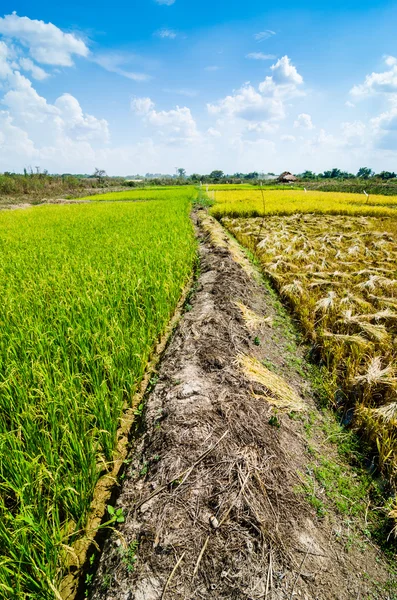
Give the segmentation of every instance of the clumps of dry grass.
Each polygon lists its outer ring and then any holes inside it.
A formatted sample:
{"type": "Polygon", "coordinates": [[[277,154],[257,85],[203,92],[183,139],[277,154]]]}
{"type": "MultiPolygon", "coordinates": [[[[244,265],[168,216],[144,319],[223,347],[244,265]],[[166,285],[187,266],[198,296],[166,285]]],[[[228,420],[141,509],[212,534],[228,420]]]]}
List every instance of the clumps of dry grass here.
{"type": "Polygon", "coordinates": [[[241,302],[235,302],[236,305],[240,310],[245,323],[250,331],[256,331],[262,328],[264,324],[272,325],[272,317],[264,317],[256,313],[250,309],[241,302]]]}
{"type": "Polygon", "coordinates": [[[265,397],[268,402],[280,408],[297,411],[301,411],[306,408],[302,399],[288,383],[280,376],[266,368],[260,361],[253,357],[242,355],[238,359],[240,367],[247,378],[258,383],[264,387],[266,391],[265,397]]]}
{"type": "MultiPolygon", "coordinates": [[[[294,214],[287,216],[268,216],[259,231],[259,219],[223,219],[223,223],[238,240],[257,256],[265,273],[299,320],[308,340],[314,342],[321,359],[328,366],[332,383],[330,389],[351,404],[356,404],[356,424],[377,449],[379,466],[389,478],[392,485],[397,490],[397,296],[397,264],[396,223],[390,219],[387,223],[376,219],[339,216],[294,214]],[[253,227],[254,220],[256,236],[246,236],[253,227]],[[390,225],[393,236],[387,231],[376,231],[390,225]]],[[[244,367],[258,378],[264,373],[262,365],[251,364],[244,367]]],[[[267,372],[263,379],[270,378],[267,372]]]]}

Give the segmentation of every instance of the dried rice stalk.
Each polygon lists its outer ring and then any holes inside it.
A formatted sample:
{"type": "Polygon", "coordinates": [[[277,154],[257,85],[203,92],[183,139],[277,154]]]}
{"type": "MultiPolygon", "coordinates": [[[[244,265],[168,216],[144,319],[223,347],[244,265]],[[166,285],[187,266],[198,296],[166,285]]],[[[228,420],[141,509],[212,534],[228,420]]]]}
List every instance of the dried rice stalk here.
{"type": "Polygon", "coordinates": [[[264,386],[267,392],[266,397],[268,402],[280,408],[287,408],[290,410],[300,411],[306,409],[302,399],[288,384],[283,378],[269,370],[259,361],[255,358],[244,355],[239,355],[238,361],[245,375],[250,379],[264,386]]]}
{"type": "Polygon", "coordinates": [[[389,385],[394,386],[397,380],[395,376],[395,369],[390,365],[385,366],[387,367],[382,368],[382,360],[380,356],[376,356],[370,360],[366,373],[355,377],[355,381],[359,383],[365,384],[371,387],[380,384],[389,385]]]}
{"type": "Polygon", "coordinates": [[[318,300],[315,306],[316,311],[320,312],[325,313],[333,309],[335,306],[337,298],[336,293],[332,291],[330,291],[327,296],[318,300]]]}
{"type": "Polygon", "coordinates": [[[371,342],[365,338],[364,338],[358,334],[351,335],[343,334],[338,334],[326,331],[324,331],[322,335],[327,338],[332,338],[343,342],[347,344],[354,344],[361,347],[368,347],[371,342]]]}
{"type": "Polygon", "coordinates": [[[259,330],[264,323],[271,324],[272,322],[272,317],[264,317],[256,313],[247,307],[241,302],[235,302],[236,306],[240,309],[244,320],[248,328],[252,331],[259,330]]]}
{"type": "Polygon", "coordinates": [[[383,419],[385,422],[397,425],[397,402],[393,402],[379,408],[371,410],[373,414],[383,419]]]}

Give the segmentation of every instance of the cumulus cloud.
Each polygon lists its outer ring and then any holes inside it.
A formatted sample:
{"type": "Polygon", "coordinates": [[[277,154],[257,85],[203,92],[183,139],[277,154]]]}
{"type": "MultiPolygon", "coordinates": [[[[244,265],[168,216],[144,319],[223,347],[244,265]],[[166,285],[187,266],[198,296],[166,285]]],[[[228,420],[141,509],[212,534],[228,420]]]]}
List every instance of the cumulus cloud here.
{"type": "Polygon", "coordinates": [[[377,93],[384,93],[388,94],[397,92],[397,58],[388,55],[385,59],[386,66],[391,67],[387,70],[382,72],[374,72],[366,76],[364,83],[355,86],[350,90],[350,94],[355,97],[362,97],[377,93]]]}
{"type": "Polygon", "coordinates": [[[294,123],[294,128],[313,129],[314,129],[314,125],[313,125],[311,116],[309,114],[305,113],[300,113],[294,123]]]}
{"type": "Polygon", "coordinates": [[[397,104],[393,103],[390,109],[382,113],[377,117],[371,119],[370,123],[373,129],[374,139],[374,145],[379,148],[389,150],[395,150],[397,146],[397,104]]]}
{"type": "Polygon", "coordinates": [[[7,46],[4,42],[0,41],[0,79],[3,79],[7,77],[12,74],[12,70],[9,61],[11,58],[9,50],[7,46]]]}
{"type": "Polygon", "coordinates": [[[34,63],[31,59],[27,58],[22,58],[19,62],[21,68],[26,72],[30,72],[33,78],[40,81],[45,79],[49,77],[49,74],[43,69],[34,63]]]}
{"type": "Polygon", "coordinates": [[[282,100],[270,96],[266,96],[260,93],[251,85],[245,85],[231,95],[227,96],[215,104],[208,104],[207,107],[210,114],[217,115],[223,114],[244,119],[248,121],[273,120],[283,119],[285,116],[284,106],[282,100]]]}
{"type": "Polygon", "coordinates": [[[253,60],[262,60],[260,61],[272,60],[276,58],[276,56],[272,54],[265,54],[261,52],[253,52],[246,55],[246,58],[253,60]]]}
{"type": "Polygon", "coordinates": [[[303,84],[303,78],[298,72],[295,66],[291,64],[291,62],[288,56],[284,56],[277,61],[277,63],[271,66],[273,82],[280,85],[292,85],[297,86],[303,84]]]}
{"type": "Polygon", "coordinates": [[[89,49],[83,40],[71,33],[65,33],[60,29],[51,23],[45,23],[44,21],[34,20],[27,17],[19,17],[15,12],[0,19],[0,33],[7,39],[15,40],[28,49],[31,57],[38,62],[42,64],[62,66],[73,66],[73,56],[78,56],[87,57],[89,53],[89,49]]]}
{"type": "Polygon", "coordinates": [[[260,42],[268,39],[277,34],[275,32],[271,30],[265,30],[254,34],[254,36],[253,36],[256,41],[260,42]]]}
{"type": "Polygon", "coordinates": [[[145,123],[156,130],[156,134],[163,138],[169,143],[173,143],[180,142],[185,143],[197,139],[199,136],[196,123],[189,108],[176,106],[176,108],[168,111],[156,111],[154,102],[149,97],[144,98],[134,98],[131,103],[131,108],[137,115],[142,117],[145,123]]]}
{"type": "Polygon", "coordinates": [[[93,61],[108,71],[112,72],[137,82],[142,82],[150,80],[151,76],[144,73],[130,70],[129,66],[133,63],[139,60],[139,57],[130,53],[116,52],[109,52],[96,55],[93,59],[93,61]]]}
{"type": "Polygon", "coordinates": [[[397,64],[397,58],[393,56],[389,55],[387,55],[384,57],[386,65],[391,66],[393,66],[397,64]]]}
{"type": "Polygon", "coordinates": [[[231,117],[236,117],[248,121],[255,121],[259,123],[266,121],[278,121],[284,119],[286,115],[285,101],[299,93],[298,87],[303,83],[303,78],[291,63],[289,57],[285,56],[271,67],[272,75],[268,77],[256,88],[250,84],[246,84],[232,94],[212,104],[207,104],[207,108],[210,114],[217,115],[225,115],[231,117]]]}
{"type": "Polygon", "coordinates": [[[94,140],[106,143],[109,139],[109,130],[107,121],[104,119],[100,119],[88,114],[84,114],[82,109],[77,99],[70,94],[64,92],[55,102],[54,107],[58,109],[64,133],[68,136],[79,141],[86,140],[94,140]]]}

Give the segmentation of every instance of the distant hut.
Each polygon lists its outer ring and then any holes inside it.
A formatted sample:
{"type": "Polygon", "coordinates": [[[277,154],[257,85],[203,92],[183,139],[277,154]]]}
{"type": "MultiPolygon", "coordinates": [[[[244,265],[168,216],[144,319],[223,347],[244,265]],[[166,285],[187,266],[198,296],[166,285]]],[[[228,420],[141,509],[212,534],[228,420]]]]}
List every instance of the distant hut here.
{"type": "Polygon", "coordinates": [[[293,183],[299,180],[297,179],[299,178],[295,177],[292,173],[285,171],[287,172],[283,172],[278,178],[278,182],[281,183],[293,183]]]}

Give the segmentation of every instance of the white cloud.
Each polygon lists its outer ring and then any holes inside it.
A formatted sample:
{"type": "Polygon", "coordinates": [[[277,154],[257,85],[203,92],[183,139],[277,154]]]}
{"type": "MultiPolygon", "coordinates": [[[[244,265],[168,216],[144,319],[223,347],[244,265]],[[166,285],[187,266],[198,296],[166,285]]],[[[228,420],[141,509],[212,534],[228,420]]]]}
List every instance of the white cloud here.
{"type": "Polygon", "coordinates": [[[266,121],[262,121],[264,122],[252,122],[248,123],[247,130],[247,131],[252,132],[254,132],[260,134],[271,134],[278,130],[279,126],[277,123],[270,123],[266,121]]]}
{"type": "Polygon", "coordinates": [[[294,123],[294,128],[314,129],[314,125],[313,125],[311,116],[309,114],[305,113],[300,113],[294,123]]]}
{"type": "Polygon", "coordinates": [[[131,53],[115,52],[108,52],[110,53],[98,54],[92,60],[106,70],[117,74],[137,82],[142,82],[150,80],[152,77],[144,73],[133,71],[128,68],[128,66],[137,61],[139,61],[139,57],[131,53]]]}
{"type": "Polygon", "coordinates": [[[363,122],[359,121],[352,122],[344,122],[341,124],[342,136],[343,140],[348,144],[353,145],[361,144],[363,140],[366,133],[366,126],[363,122]]]}
{"type": "Polygon", "coordinates": [[[389,55],[387,55],[384,57],[386,65],[391,66],[393,66],[397,64],[397,58],[393,56],[389,55]]]}
{"type": "Polygon", "coordinates": [[[270,38],[275,35],[277,33],[271,30],[265,30],[254,34],[254,36],[253,36],[256,41],[260,42],[270,38]]]}
{"type": "Polygon", "coordinates": [[[207,134],[212,137],[221,137],[221,132],[217,130],[214,128],[210,128],[207,130],[207,134]]]}
{"type": "Polygon", "coordinates": [[[373,129],[374,139],[374,143],[377,148],[396,151],[397,145],[397,104],[393,103],[390,109],[382,113],[377,117],[371,119],[370,123],[373,129]]]}
{"type": "Polygon", "coordinates": [[[272,54],[265,54],[261,52],[253,52],[246,55],[246,58],[254,60],[262,60],[260,61],[272,60],[276,58],[276,56],[272,54]]]}
{"type": "Polygon", "coordinates": [[[346,107],[351,108],[355,108],[355,104],[350,101],[346,101],[345,104],[346,107]]]}
{"type": "Polygon", "coordinates": [[[296,142],[296,137],[292,135],[282,135],[280,138],[281,141],[284,142],[288,143],[292,143],[296,142]]]}
{"type": "Polygon", "coordinates": [[[303,78],[291,63],[289,57],[285,56],[271,67],[272,75],[267,77],[256,89],[251,84],[246,84],[232,94],[213,104],[207,104],[207,108],[210,114],[217,115],[226,115],[230,117],[235,117],[249,121],[261,122],[266,121],[276,121],[284,119],[286,115],[285,100],[291,98],[300,93],[298,88],[303,82],[303,78]]]}
{"type": "Polygon", "coordinates": [[[146,124],[155,129],[157,135],[165,139],[167,143],[172,143],[180,142],[185,143],[190,142],[198,138],[199,134],[196,123],[189,108],[176,106],[176,108],[168,111],[156,111],[154,102],[149,98],[134,98],[131,103],[131,108],[137,115],[141,116],[146,124]]]}
{"type": "Polygon", "coordinates": [[[288,56],[285,56],[278,60],[276,64],[271,66],[271,69],[273,73],[272,78],[275,83],[281,85],[301,85],[303,82],[303,78],[297,71],[296,67],[292,65],[288,56]]]}
{"type": "Polygon", "coordinates": [[[84,41],[80,39],[75,35],[70,33],[65,33],[60,29],[51,23],[44,23],[44,21],[34,20],[27,17],[19,17],[15,12],[0,19],[0,34],[9,39],[15,40],[28,49],[32,58],[38,62],[43,64],[63,66],[73,66],[73,55],[87,57],[90,52],[84,41]]]}
{"type": "Polygon", "coordinates": [[[70,137],[79,141],[84,140],[96,140],[105,143],[109,141],[109,133],[108,124],[105,119],[100,119],[88,114],[84,114],[82,109],[77,99],[70,94],[65,93],[55,101],[55,106],[59,111],[59,115],[62,122],[62,126],[64,133],[70,137]]]}
{"type": "Polygon", "coordinates": [[[351,96],[362,97],[377,93],[384,93],[388,94],[397,92],[397,59],[389,55],[385,60],[386,65],[390,67],[389,70],[381,72],[374,72],[366,76],[365,80],[363,84],[355,85],[350,91],[351,96]]]}
{"type": "Polygon", "coordinates": [[[253,86],[249,85],[245,85],[232,95],[227,96],[215,104],[208,104],[207,106],[209,113],[214,115],[223,114],[244,119],[248,121],[273,120],[284,119],[285,113],[283,103],[280,99],[272,97],[265,96],[255,90],[253,86]]]}
{"type": "Polygon", "coordinates": [[[39,80],[39,81],[44,80],[49,77],[49,74],[39,66],[34,64],[32,60],[28,58],[22,58],[19,62],[20,66],[23,70],[31,73],[34,79],[39,80]]]}
{"type": "Polygon", "coordinates": [[[175,0],[154,0],[158,3],[157,4],[169,6],[173,5],[175,2],[175,0]]]}
{"type": "Polygon", "coordinates": [[[11,69],[9,61],[11,57],[9,50],[7,46],[4,42],[0,41],[0,79],[3,79],[12,74],[12,69],[11,69]]]}
{"type": "Polygon", "coordinates": [[[219,70],[220,68],[219,66],[215,65],[211,65],[204,68],[204,70],[208,72],[215,72],[219,70]]]}
{"type": "Polygon", "coordinates": [[[155,33],[156,36],[161,38],[164,39],[174,39],[177,37],[177,33],[173,30],[166,28],[162,28],[155,33]]]}

